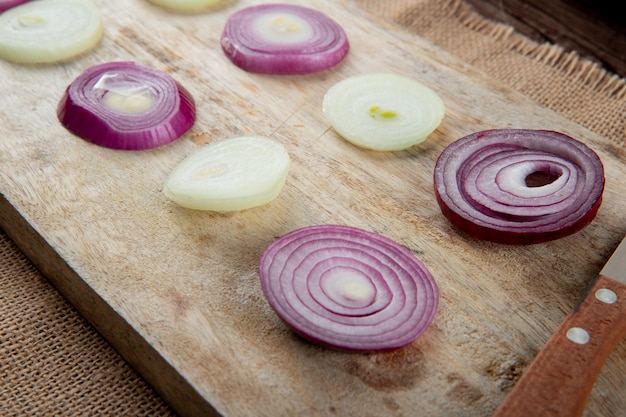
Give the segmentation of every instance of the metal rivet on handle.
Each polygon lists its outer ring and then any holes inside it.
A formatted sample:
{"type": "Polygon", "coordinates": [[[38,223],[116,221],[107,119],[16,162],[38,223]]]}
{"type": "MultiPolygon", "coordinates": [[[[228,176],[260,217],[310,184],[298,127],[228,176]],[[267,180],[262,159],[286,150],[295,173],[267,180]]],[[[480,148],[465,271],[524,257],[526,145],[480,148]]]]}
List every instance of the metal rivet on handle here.
{"type": "Polygon", "coordinates": [[[598,289],[595,294],[595,297],[600,301],[607,304],[612,304],[616,302],[618,297],[617,298],[617,294],[613,291],[609,289],[604,288],[598,289]]]}
{"type": "Polygon", "coordinates": [[[589,333],[584,329],[577,327],[573,327],[568,330],[566,334],[567,338],[571,341],[577,344],[585,344],[589,342],[590,338],[589,333]]]}

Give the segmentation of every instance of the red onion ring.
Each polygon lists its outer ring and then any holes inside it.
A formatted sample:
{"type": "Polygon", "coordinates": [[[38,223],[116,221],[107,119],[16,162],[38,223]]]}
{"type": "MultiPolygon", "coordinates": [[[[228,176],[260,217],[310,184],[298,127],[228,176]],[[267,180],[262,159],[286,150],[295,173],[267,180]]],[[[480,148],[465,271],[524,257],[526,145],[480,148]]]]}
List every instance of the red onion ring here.
{"type": "Polygon", "coordinates": [[[259,270],[262,289],[266,298],[279,317],[297,334],[318,345],[347,351],[384,351],[402,347],[417,339],[431,324],[438,306],[438,288],[430,272],[409,250],[386,237],[357,228],[335,225],[321,225],[301,228],[286,234],[269,245],[261,257],[259,270]]]}
{"type": "Polygon", "coordinates": [[[323,13],[306,7],[287,4],[266,4],[245,8],[231,15],[226,23],[221,39],[221,45],[225,54],[234,64],[243,69],[252,72],[278,74],[303,74],[324,71],[336,65],[343,60],[349,50],[349,42],[342,27],[323,13]],[[269,26],[280,19],[292,19],[294,30],[282,26],[273,31],[269,26]],[[305,32],[297,37],[287,38],[300,29],[305,32]]]}
{"type": "Polygon", "coordinates": [[[67,88],[57,107],[58,119],[66,129],[84,139],[108,148],[128,150],[141,150],[155,148],[169,143],[180,137],[192,127],[195,121],[195,103],[190,93],[170,76],[156,69],[132,62],[110,62],[90,67],[75,79],[67,88]],[[147,103],[145,109],[129,112],[105,104],[106,97],[116,93],[122,97],[140,96],[147,103]]]}
{"type": "Polygon", "coordinates": [[[528,244],[541,243],[570,235],[582,229],[594,219],[601,204],[605,181],[603,165],[597,154],[583,143],[562,133],[547,130],[499,129],[473,133],[450,144],[440,155],[435,165],[434,176],[435,193],[442,212],[452,224],[468,233],[474,238],[509,244],[528,244]],[[544,178],[537,184],[527,184],[533,175],[540,175],[544,178]]]}

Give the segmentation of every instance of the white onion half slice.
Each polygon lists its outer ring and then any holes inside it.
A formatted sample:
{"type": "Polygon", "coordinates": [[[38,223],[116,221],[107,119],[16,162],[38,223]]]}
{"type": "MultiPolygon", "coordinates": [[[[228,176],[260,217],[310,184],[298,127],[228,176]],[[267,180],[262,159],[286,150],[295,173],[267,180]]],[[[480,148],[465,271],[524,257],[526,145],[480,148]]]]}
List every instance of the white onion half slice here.
{"type": "Polygon", "coordinates": [[[290,157],[284,146],[275,140],[259,136],[243,136],[208,144],[186,158],[173,170],[164,185],[163,192],[169,199],[186,208],[227,213],[234,212],[266,204],[275,199],[280,193],[286,181],[290,166],[290,157]]]}
{"type": "Polygon", "coordinates": [[[94,48],[102,38],[103,29],[100,11],[91,0],[39,0],[26,3],[8,10],[0,15],[0,58],[15,63],[48,63],[64,61],[94,48]]]}
{"type": "Polygon", "coordinates": [[[323,101],[323,112],[337,133],[353,144],[368,149],[383,151],[397,151],[406,149],[422,142],[439,126],[445,116],[445,106],[440,96],[428,87],[412,79],[394,74],[379,73],[354,76],[343,80],[331,87],[327,92],[323,101]]]}

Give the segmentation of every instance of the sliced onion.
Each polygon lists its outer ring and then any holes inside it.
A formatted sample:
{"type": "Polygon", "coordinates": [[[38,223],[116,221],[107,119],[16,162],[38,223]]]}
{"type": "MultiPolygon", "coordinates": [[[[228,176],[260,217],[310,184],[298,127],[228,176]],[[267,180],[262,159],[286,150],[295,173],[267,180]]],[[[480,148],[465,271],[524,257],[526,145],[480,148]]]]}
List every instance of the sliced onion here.
{"type": "Polygon", "coordinates": [[[148,2],[166,9],[177,11],[186,12],[194,12],[206,10],[217,6],[226,1],[227,0],[148,0],[148,2]]]}
{"type": "Polygon", "coordinates": [[[32,0],[0,0],[0,12],[2,12],[32,0]]]}
{"type": "Polygon", "coordinates": [[[57,112],[60,122],[71,132],[93,143],[109,148],[127,150],[141,150],[155,148],[169,143],[180,137],[192,127],[195,121],[195,103],[190,93],[169,75],[153,68],[132,62],[110,62],[90,67],[75,79],[67,88],[58,105],[57,112]]]}
{"type": "Polygon", "coordinates": [[[444,215],[456,226],[478,239],[511,244],[531,244],[544,242],[570,235],[582,229],[594,219],[601,204],[605,181],[603,165],[597,154],[583,143],[562,133],[544,130],[504,129],[477,132],[453,142],[439,155],[434,172],[434,182],[436,197],[444,215]]]}
{"type": "Polygon", "coordinates": [[[280,193],[286,181],[290,166],[290,157],[283,145],[272,139],[259,136],[244,136],[220,141],[208,144],[186,158],[172,171],[164,185],[163,192],[170,199],[181,206],[193,209],[229,213],[263,205],[275,199],[280,193]]]}
{"type": "Polygon", "coordinates": [[[286,4],[264,4],[243,9],[231,15],[225,26],[221,40],[223,51],[234,64],[245,70],[253,72],[279,74],[302,74],[324,71],[336,65],[343,60],[349,50],[349,42],[342,27],[323,13],[306,7],[286,4]]]}
{"type": "Polygon", "coordinates": [[[381,235],[353,227],[334,225],[307,226],[293,231],[272,242],[265,250],[260,261],[260,277],[262,289],[266,298],[279,317],[295,332],[313,343],[342,350],[359,351],[380,351],[396,349],[409,344],[425,332],[433,320],[438,304],[438,288],[430,272],[408,249],[381,235]]]}
{"type": "Polygon", "coordinates": [[[354,76],[343,80],[331,87],[326,94],[323,101],[323,112],[337,133],[353,144],[368,149],[383,151],[397,151],[406,149],[422,142],[439,126],[445,116],[445,107],[441,98],[433,90],[414,80],[394,74],[381,73],[354,76]]]}
{"type": "Polygon", "coordinates": [[[67,60],[92,49],[98,44],[103,34],[102,21],[100,11],[91,0],[38,0],[25,3],[10,9],[0,15],[0,58],[15,63],[49,63],[67,60]]]}

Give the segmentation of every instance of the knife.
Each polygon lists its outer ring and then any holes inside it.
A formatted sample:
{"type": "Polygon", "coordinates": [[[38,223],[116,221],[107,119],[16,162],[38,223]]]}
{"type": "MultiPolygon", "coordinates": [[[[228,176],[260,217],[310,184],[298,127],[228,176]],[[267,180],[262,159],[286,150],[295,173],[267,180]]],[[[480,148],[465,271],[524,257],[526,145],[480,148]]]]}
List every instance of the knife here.
{"type": "Polygon", "coordinates": [[[574,309],[563,321],[491,417],[573,417],[582,415],[596,380],[607,358],[613,349],[626,335],[626,238],[623,238],[620,244],[574,309]]]}

